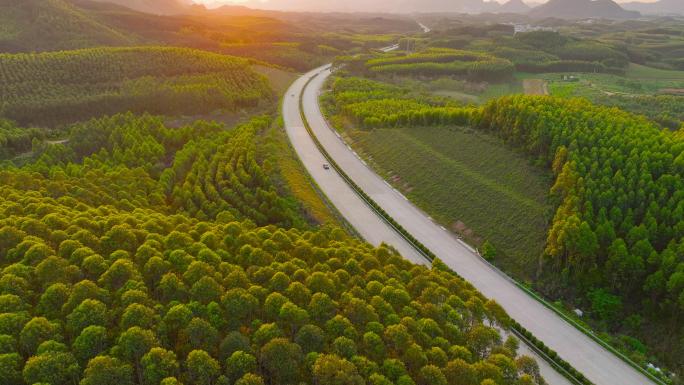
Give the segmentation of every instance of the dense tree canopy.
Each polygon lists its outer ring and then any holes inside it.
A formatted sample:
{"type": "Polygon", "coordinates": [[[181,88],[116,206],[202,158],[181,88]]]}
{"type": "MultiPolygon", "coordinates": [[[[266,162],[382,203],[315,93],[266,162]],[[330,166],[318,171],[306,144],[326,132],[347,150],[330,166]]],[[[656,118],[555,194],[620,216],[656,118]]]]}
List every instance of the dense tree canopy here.
{"type": "MultiPolygon", "coordinates": [[[[546,252],[548,268],[563,273],[565,284],[577,287],[586,293],[599,288],[618,295],[630,306],[627,310],[645,309],[645,313],[680,314],[684,311],[684,285],[679,284],[684,256],[684,141],[643,118],[615,109],[594,106],[583,100],[564,100],[545,97],[525,97],[517,96],[500,99],[485,106],[477,124],[480,128],[493,131],[515,146],[519,146],[549,164],[557,178],[551,192],[559,204],[548,237],[546,252]]],[[[621,311],[615,309],[608,312],[598,310],[599,315],[613,322],[619,320],[621,311]]],[[[606,296],[589,296],[592,302],[606,301],[606,296]]]]}
{"type": "Polygon", "coordinates": [[[374,248],[333,227],[311,229],[272,181],[268,157],[260,147],[260,134],[270,121],[261,118],[229,130],[217,124],[200,123],[171,130],[159,118],[127,114],[73,125],[69,141],[45,148],[34,164],[0,169],[0,382],[9,384],[154,385],[193,384],[412,384],[443,381],[455,367],[472,374],[468,384],[477,385],[487,378],[513,385],[526,378],[534,363],[512,364],[517,353],[501,340],[493,325],[505,324],[505,316],[485,305],[487,299],[437,261],[432,269],[413,265],[386,247],[374,248]]]}
{"type": "Polygon", "coordinates": [[[267,81],[251,69],[248,60],[184,48],[143,47],[139,48],[100,48],[57,52],[22,54],[0,54],[0,94],[2,115],[23,124],[58,124],[127,111],[172,115],[206,113],[218,109],[232,110],[259,105],[261,100],[271,98],[271,91],[267,81]]]}

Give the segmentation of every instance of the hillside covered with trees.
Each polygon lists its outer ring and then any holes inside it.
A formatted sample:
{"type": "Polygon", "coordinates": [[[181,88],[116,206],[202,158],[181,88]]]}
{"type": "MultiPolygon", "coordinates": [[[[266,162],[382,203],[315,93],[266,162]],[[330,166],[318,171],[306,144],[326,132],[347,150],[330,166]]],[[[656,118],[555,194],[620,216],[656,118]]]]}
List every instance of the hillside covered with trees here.
{"type": "Polygon", "coordinates": [[[139,48],[105,48],[30,54],[0,54],[0,96],[2,100],[2,115],[23,125],[55,125],[126,111],[169,115],[200,114],[220,110],[234,111],[238,109],[257,107],[264,99],[268,100],[274,97],[266,79],[252,70],[250,62],[244,59],[184,48],[143,47],[139,48]]]}
{"type": "Polygon", "coordinates": [[[386,247],[374,248],[335,228],[313,228],[300,218],[298,209],[271,182],[269,155],[257,143],[269,120],[261,119],[230,129],[203,121],[177,129],[167,128],[159,118],[126,114],[71,126],[69,142],[48,146],[36,162],[17,168],[0,169],[0,212],[0,381],[4,384],[104,385],[155,384],[422,384],[544,384],[532,359],[516,356],[517,344],[511,339],[503,341],[498,329],[509,322],[502,310],[437,262],[432,269],[414,266],[386,247]]]}

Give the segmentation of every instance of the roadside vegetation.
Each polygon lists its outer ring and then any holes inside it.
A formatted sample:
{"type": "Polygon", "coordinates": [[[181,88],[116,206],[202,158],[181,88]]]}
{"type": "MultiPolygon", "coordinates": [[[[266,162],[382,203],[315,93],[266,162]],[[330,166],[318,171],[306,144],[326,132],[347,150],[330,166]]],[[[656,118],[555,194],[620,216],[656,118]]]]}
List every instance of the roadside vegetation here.
{"type": "Polygon", "coordinates": [[[506,148],[504,144],[491,137],[460,127],[413,127],[406,128],[347,131],[355,145],[391,183],[441,223],[498,262],[503,268],[529,280],[536,278],[529,273],[534,271],[543,248],[551,206],[546,203],[546,195],[550,178],[539,168],[532,166],[521,156],[506,148]]]}
{"type": "MultiPolygon", "coordinates": [[[[683,171],[679,165],[684,147],[679,136],[642,117],[615,109],[596,106],[585,100],[522,96],[497,98],[479,108],[463,106],[396,86],[358,78],[341,76],[332,83],[331,92],[323,98],[333,121],[387,178],[436,218],[457,232],[482,249],[482,254],[522,279],[537,278],[534,287],[552,297],[564,297],[575,306],[587,309],[602,330],[633,335],[663,347],[651,330],[680,335],[682,330],[665,320],[681,312],[677,255],[682,241],[679,194],[683,171]],[[530,161],[554,174],[554,182],[543,178],[544,172],[535,169],[530,161]],[[549,208],[556,213],[547,228],[549,208]],[[537,235],[527,238],[519,235],[518,231],[537,235]],[[526,162],[515,151],[527,154],[526,162]],[[490,142],[488,150],[481,142],[490,142]],[[524,254],[536,250],[537,255],[524,254]],[[590,121],[592,130],[585,129],[590,121]]],[[[624,337],[618,345],[644,366],[649,359],[643,346],[635,339],[624,337]]]]}

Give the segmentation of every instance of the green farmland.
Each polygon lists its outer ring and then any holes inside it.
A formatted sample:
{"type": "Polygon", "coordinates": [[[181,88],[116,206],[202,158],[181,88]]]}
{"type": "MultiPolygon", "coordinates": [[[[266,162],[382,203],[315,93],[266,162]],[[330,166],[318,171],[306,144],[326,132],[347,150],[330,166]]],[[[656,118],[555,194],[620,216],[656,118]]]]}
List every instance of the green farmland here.
{"type": "Polygon", "coordinates": [[[470,243],[476,246],[487,240],[498,250],[495,262],[503,268],[519,277],[529,278],[543,249],[551,207],[546,203],[550,181],[549,176],[538,167],[530,165],[524,156],[511,151],[496,139],[467,129],[435,127],[420,128],[360,130],[347,131],[354,145],[373,165],[382,174],[407,196],[446,227],[460,234],[470,243]]]}

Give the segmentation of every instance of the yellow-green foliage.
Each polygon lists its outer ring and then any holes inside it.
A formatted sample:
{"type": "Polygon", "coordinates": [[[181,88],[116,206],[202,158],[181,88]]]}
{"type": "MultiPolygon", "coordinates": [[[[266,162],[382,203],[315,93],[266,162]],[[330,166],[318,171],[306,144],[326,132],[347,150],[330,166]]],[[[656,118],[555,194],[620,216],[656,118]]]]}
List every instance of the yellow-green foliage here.
{"type": "Polygon", "coordinates": [[[358,124],[365,128],[390,127],[413,125],[431,126],[436,125],[463,125],[468,123],[474,109],[467,107],[462,107],[451,102],[436,98],[412,95],[408,90],[364,79],[351,77],[352,78],[337,78],[333,84],[333,90],[328,105],[332,109],[351,118],[358,124]]]}
{"type": "Polygon", "coordinates": [[[413,265],[386,247],[375,248],[334,228],[306,230],[268,223],[275,207],[253,199],[270,183],[254,148],[255,136],[266,123],[259,120],[222,134],[216,125],[200,123],[177,131],[165,128],[157,118],[124,116],[93,122],[95,134],[81,142],[91,146],[56,145],[37,165],[1,171],[0,197],[0,383],[21,385],[38,383],[100,385],[203,384],[263,383],[286,384],[329,384],[342,378],[349,384],[380,383],[412,384],[458,378],[475,385],[485,381],[541,384],[536,366],[527,359],[516,360],[516,343],[503,343],[495,325],[506,327],[509,321],[502,309],[436,261],[434,269],[413,265]],[[138,162],[122,145],[132,139],[140,142],[138,162]],[[239,201],[221,198],[230,189],[242,194],[239,201]],[[207,189],[209,180],[217,184],[214,198],[207,189]],[[212,205],[217,204],[224,210],[213,218],[212,205]],[[187,208],[191,200],[201,211],[187,208]],[[157,167],[166,169],[157,180],[157,167]],[[78,154],[91,150],[81,162],[78,154]],[[194,200],[205,195],[206,202],[194,200]]]}
{"type": "Polygon", "coordinates": [[[2,116],[23,123],[65,123],[120,112],[130,111],[172,115],[205,113],[218,109],[232,110],[257,106],[262,100],[270,100],[272,93],[266,79],[252,70],[246,60],[212,53],[182,48],[143,47],[139,48],[103,48],[32,54],[0,54],[0,95],[3,101],[2,116]]]}
{"type": "Polygon", "coordinates": [[[461,75],[474,80],[499,80],[507,78],[513,74],[514,66],[510,61],[484,53],[471,51],[462,51],[443,48],[431,48],[424,51],[408,55],[394,54],[386,54],[379,58],[368,60],[365,65],[371,73],[380,74],[419,75],[430,76],[461,75]]]}

